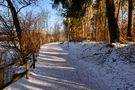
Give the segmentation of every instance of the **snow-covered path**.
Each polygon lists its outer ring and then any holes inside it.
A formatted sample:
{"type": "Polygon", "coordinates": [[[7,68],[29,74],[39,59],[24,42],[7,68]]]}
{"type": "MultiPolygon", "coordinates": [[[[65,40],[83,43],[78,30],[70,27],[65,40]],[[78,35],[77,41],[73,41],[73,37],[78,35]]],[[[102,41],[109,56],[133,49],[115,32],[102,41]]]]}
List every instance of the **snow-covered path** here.
{"type": "Polygon", "coordinates": [[[68,59],[69,59],[68,55],[69,54],[64,51],[63,50],[57,43],[50,43],[52,44],[47,44],[42,46],[40,51],[40,55],[39,55],[37,64],[36,65],[36,69],[31,71],[31,76],[30,80],[25,80],[27,79],[23,78],[14,83],[5,89],[6,90],[98,90],[96,89],[95,89],[93,85],[93,87],[89,87],[91,86],[85,84],[81,81],[83,77],[82,75],[81,78],[75,67],[68,63],[68,59]]]}
{"type": "Polygon", "coordinates": [[[40,54],[38,58],[38,61],[36,65],[36,69],[31,71],[31,76],[30,80],[25,80],[27,79],[23,78],[16,82],[11,85],[7,88],[4,90],[135,90],[135,64],[128,61],[134,61],[135,59],[135,45],[128,43],[130,44],[121,44],[118,48],[116,43],[115,48],[107,48],[104,44],[96,42],[84,42],[76,43],[72,42],[68,44],[66,41],[64,44],[54,43],[46,44],[42,46],[40,50],[40,54]]]}

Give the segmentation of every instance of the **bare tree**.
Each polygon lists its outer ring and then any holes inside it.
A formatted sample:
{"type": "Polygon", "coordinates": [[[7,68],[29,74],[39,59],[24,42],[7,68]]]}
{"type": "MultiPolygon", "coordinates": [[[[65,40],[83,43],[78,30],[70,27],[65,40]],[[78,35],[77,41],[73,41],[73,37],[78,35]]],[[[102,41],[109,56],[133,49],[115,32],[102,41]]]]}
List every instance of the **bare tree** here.
{"type": "Polygon", "coordinates": [[[26,62],[26,68],[28,72],[27,71],[26,77],[28,80],[29,76],[29,59],[32,52],[34,52],[30,46],[32,43],[33,42],[28,42],[28,40],[32,40],[30,39],[34,37],[30,37],[32,34],[30,36],[28,35],[32,32],[26,31],[25,32],[25,28],[21,26],[21,22],[19,17],[18,14],[21,10],[22,9],[32,4],[33,3],[34,3],[38,0],[16,0],[18,1],[14,0],[4,0],[0,2],[0,5],[3,7],[5,7],[12,13],[7,15],[9,16],[11,21],[7,22],[1,15],[1,20],[4,26],[6,31],[7,31],[8,35],[7,37],[9,37],[9,41],[7,41],[8,45],[5,47],[11,48],[16,50],[17,54],[17,58],[15,58],[19,61],[17,62],[23,62],[25,64],[26,62]],[[13,25],[9,25],[10,22],[13,25]],[[12,20],[11,18],[12,16],[12,20]]]}

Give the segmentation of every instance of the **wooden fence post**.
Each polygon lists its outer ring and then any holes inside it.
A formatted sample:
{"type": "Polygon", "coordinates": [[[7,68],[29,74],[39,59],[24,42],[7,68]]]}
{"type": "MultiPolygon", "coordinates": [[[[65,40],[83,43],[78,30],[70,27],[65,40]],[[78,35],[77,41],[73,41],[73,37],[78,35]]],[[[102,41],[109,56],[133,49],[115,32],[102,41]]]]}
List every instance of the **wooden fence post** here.
{"type": "Polygon", "coordinates": [[[0,86],[3,86],[4,84],[4,69],[2,68],[0,68],[0,86]]]}
{"type": "Polygon", "coordinates": [[[29,79],[30,77],[30,68],[29,59],[26,63],[26,71],[27,69],[26,75],[26,79],[29,79]]]}

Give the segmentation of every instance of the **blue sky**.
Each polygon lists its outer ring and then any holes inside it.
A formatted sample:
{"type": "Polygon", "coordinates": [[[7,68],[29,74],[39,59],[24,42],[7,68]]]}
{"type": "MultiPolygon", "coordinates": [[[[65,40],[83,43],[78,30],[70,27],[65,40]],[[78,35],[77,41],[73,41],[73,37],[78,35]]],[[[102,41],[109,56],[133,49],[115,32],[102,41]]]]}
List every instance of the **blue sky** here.
{"type": "Polygon", "coordinates": [[[58,12],[54,9],[52,9],[52,7],[51,2],[52,4],[51,0],[40,0],[39,4],[41,4],[39,6],[43,9],[47,11],[48,13],[49,11],[49,16],[48,23],[49,27],[53,27],[55,23],[59,22],[60,24],[63,20],[63,16],[62,18],[59,14],[58,16],[58,12]]]}
{"type": "MultiPolygon", "coordinates": [[[[48,17],[49,15],[48,22],[48,27],[50,28],[54,26],[54,24],[58,23],[62,24],[60,25],[63,26],[62,21],[63,23],[63,17],[59,15],[58,14],[57,10],[53,9],[52,8],[52,4],[51,6],[52,1],[50,0],[38,0],[37,2],[37,6],[34,5],[26,7],[21,10],[21,13],[24,13],[29,11],[33,11],[34,15],[35,14],[42,11],[44,12],[48,12],[49,13],[48,17]]],[[[4,11],[5,9],[6,8],[0,7],[0,11],[4,11]]]]}
{"type": "Polygon", "coordinates": [[[28,7],[21,11],[27,10],[25,11],[31,11],[32,10],[35,14],[39,12],[41,12],[42,9],[42,11],[46,11],[49,13],[48,24],[49,29],[50,28],[54,26],[54,24],[59,22],[61,25],[63,21],[63,17],[58,14],[57,10],[53,9],[52,8],[52,4],[51,6],[52,1],[50,0],[39,0],[39,3],[38,1],[37,6],[32,6],[28,7]]]}

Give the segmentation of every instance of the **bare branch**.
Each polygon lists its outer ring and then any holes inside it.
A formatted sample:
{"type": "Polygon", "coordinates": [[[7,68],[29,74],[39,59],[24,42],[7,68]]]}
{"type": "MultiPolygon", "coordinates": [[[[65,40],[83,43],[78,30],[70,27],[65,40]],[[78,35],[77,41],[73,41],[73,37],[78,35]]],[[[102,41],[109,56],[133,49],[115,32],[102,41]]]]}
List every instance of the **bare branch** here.
{"type": "Polygon", "coordinates": [[[28,4],[24,6],[23,6],[17,10],[17,14],[18,13],[24,8],[32,4],[30,3],[28,4]]]}

